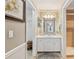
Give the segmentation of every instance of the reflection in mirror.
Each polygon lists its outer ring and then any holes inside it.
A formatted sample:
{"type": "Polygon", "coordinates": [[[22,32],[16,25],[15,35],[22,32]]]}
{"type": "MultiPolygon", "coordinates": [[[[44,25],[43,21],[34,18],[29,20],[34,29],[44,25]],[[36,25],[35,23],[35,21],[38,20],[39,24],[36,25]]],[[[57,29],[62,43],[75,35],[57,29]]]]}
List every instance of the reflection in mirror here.
{"type": "Polygon", "coordinates": [[[54,34],[55,32],[55,18],[44,18],[44,33],[47,34],[54,34]]]}

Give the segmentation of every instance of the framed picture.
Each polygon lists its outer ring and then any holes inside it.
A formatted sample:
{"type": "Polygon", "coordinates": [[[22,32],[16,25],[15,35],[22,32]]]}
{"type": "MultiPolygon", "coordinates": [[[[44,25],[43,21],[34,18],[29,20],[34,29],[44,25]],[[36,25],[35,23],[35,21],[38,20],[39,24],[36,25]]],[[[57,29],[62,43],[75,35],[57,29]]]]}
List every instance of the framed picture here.
{"type": "Polygon", "coordinates": [[[49,19],[51,18],[47,19],[44,19],[44,30],[45,34],[54,34],[55,32],[55,19],[49,19]]]}
{"type": "Polygon", "coordinates": [[[5,18],[7,18],[11,20],[24,22],[25,20],[24,16],[25,14],[24,15],[25,11],[25,1],[23,0],[5,0],[5,18]]]}

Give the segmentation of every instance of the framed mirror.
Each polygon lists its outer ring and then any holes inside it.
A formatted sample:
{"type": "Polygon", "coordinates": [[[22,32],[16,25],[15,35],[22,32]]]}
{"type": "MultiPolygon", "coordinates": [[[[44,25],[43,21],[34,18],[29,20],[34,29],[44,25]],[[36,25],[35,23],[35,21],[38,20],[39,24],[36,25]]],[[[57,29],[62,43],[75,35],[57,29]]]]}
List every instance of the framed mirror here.
{"type": "Polygon", "coordinates": [[[44,18],[44,33],[47,34],[54,34],[55,32],[55,18],[50,19],[52,18],[44,18]]]}

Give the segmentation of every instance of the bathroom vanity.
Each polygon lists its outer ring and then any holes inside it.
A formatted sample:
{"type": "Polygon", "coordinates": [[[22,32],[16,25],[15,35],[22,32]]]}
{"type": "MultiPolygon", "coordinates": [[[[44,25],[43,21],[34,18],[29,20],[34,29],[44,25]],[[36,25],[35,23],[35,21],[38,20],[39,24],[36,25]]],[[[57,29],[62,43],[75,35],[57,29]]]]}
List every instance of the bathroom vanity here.
{"type": "Polygon", "coordinates": [[[60,52],[62,55],[63,49],[63,35],[61,31],[61,26],[59,22],[58,24],[59,20],[58,22],[59,18],[58,20],[57,15],[53,15],[54,11],[53,14],[51,11],[50,14],[48,12],[44,15],[48,17],[44,18],[45,17],[39,17],[37,25],[37,30],[38,28],[37,32],[37,36],[36,34],[35,39],[33,42],[33,55],[36,56],[38,52],[44,52],[42,53],[47,52],[51,52],[49,53],[54,52],[60,52]],[[48,16],[49,16],[53,16],[49,18],[48,16]],[[52,14],[51,15],[51,13],[52,13],[52,14]],[[48,14],[49,14],[50,15],[48,15],[48,14]]]}
{"type": "Polygon", "coordinates": [[[62,44],[62,36],[58,35],[44,35],[40,36],[36,36],[36,46],[37,52],[61,52],[62,44]]]}

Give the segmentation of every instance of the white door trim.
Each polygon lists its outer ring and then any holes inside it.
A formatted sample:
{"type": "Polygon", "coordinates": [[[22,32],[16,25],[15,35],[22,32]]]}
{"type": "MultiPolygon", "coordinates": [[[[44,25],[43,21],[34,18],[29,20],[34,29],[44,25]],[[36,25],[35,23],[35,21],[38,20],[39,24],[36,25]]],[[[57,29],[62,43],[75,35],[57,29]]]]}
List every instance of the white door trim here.
{"type": "Polygon", "coordinates": [[[63,59],[66,59],[66,47],[67,49],[66,44],[66,9],[73,0],[65,0],[65,1],[62,7],[62,26],[63,36],[63,40],[62,43],[63,41],[62,45],[63,43],[62,47],[63,45],[62,51],[62,55],[63,59]]]}

